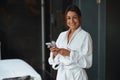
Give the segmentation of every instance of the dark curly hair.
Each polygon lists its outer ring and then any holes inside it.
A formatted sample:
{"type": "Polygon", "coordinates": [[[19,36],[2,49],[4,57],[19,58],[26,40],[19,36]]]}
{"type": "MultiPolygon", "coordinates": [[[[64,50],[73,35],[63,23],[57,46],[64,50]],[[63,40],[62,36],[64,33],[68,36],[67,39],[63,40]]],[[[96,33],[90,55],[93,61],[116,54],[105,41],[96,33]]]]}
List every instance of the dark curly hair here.
{"type": "Polygon", "coordinates": [[[68,6],[65,12],[65,17],[69,11],[71,11],[76,12],[79,17],[81,17],[81,12],[79,8],[75,5],[72,5],[68,6]]]}

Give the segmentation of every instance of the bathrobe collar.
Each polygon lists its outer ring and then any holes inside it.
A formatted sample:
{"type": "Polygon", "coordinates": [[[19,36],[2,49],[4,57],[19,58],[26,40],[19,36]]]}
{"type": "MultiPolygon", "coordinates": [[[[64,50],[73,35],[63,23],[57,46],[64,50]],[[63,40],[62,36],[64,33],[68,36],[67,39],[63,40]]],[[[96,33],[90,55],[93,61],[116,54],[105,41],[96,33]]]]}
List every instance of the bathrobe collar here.
{"type": "Polygon", "coordinates": [[[78,33],[82,30],[81,26],[79,27],[78,28],[73,34],[70,40],[69,41],[68,43],[68,33],[70,32],[70,28],[68,31],[66,37],[67,35],[67,44],[70,44],[73,39],[77,34],[78,33]]]}

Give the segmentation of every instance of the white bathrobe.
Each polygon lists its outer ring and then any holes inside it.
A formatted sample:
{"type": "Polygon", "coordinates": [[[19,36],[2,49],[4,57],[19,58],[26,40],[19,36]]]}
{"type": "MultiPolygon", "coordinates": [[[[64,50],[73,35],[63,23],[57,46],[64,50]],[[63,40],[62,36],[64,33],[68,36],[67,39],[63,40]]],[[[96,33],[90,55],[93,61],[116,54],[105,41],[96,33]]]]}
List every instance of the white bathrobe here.
{"type": "Polygon", "coordinates": [[[53,59],[53,54],[51,51],[50,56],[48,60],[49,64],[52,65],[52,68],[59,71],[57,73],[57,79],[55,80],[88,80],[88,78],[85,70],[83,69],[86,68],[90,68],[92,65],[92,40],[90,34],[82,29],[81,26],[74,32],[74,33],[69,42],[68,42],[67,38],[68,36],[69,30],[61,33],[58,38],[56,42],[57,47],[60,48],[64,48],[70,50],[70,56],[63,56],[59,54],[54,58],[53,59]]]}

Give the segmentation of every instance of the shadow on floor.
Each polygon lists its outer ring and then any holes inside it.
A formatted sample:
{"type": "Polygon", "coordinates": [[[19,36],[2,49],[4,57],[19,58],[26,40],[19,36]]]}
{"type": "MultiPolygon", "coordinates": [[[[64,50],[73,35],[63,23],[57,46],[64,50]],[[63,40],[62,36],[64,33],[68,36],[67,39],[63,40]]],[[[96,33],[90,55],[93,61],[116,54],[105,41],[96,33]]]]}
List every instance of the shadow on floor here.
{"type": "Polygon", "coordinates": [[[55,80],[50,74],[48,71],[44,71],[40,70],[42,71],[38,72],[40,74],[42,78],[42,80],[55,80]]]}

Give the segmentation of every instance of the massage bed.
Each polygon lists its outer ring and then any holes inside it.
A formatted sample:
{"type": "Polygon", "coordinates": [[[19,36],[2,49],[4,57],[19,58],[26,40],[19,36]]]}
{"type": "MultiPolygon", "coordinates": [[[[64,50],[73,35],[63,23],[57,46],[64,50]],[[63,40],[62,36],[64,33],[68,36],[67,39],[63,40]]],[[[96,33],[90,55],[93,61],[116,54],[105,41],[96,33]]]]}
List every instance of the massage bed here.
{"type": "Polygon", "coordinates": [[[34,70],[36,69],[34,69],[26,62],[20,59],[2,59],[4,60],[0,60],[0,80],[42,80],[40,74],[39,74],[34,70]]]}

